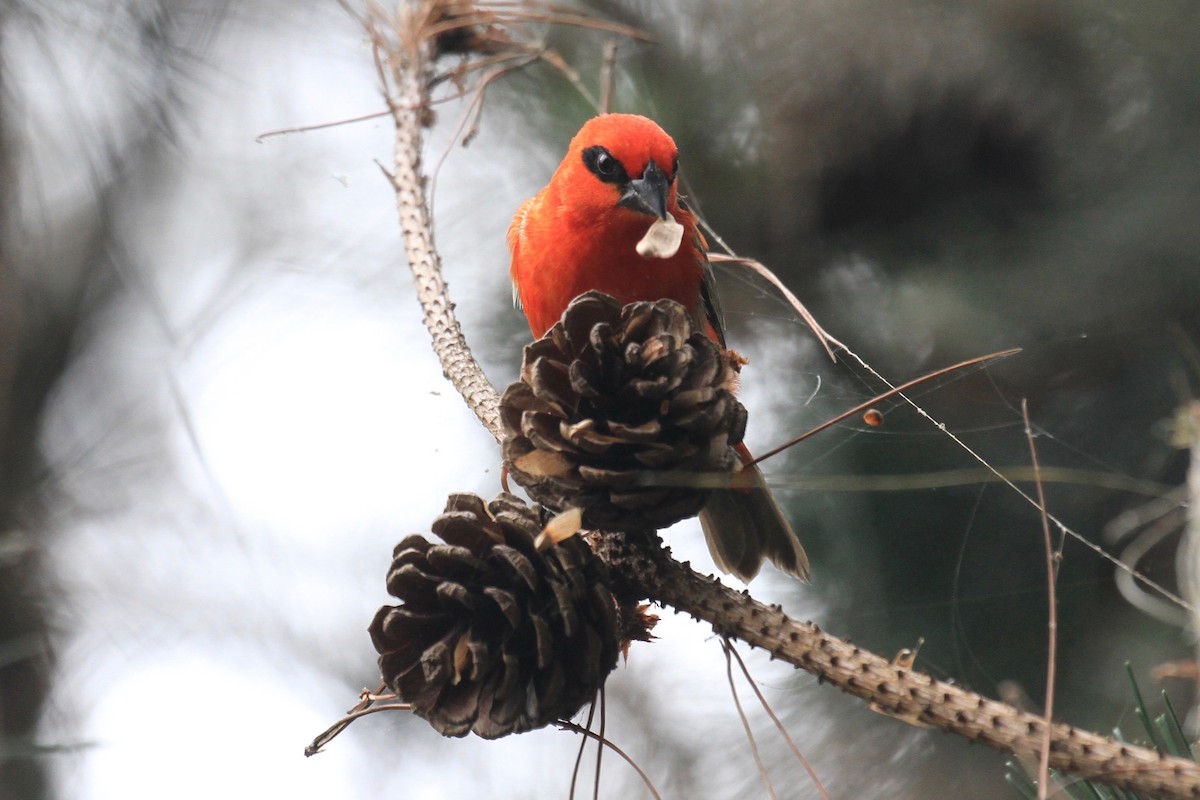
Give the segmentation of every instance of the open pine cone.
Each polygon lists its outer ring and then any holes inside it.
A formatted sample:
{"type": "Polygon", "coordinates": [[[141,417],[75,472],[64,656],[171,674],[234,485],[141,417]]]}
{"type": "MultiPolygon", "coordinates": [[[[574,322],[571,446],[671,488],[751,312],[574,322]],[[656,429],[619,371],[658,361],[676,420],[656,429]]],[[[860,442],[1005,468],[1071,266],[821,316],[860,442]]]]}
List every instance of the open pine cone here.
{"type": "Polygon", "coordinates": [[[525,349],[520,381],[509,386],[501,400],[501,417],[507,433],[503,454],[511,475],[538,502],[554,510],[580,508],[585,527],[613,530],[660,528],[698,513],[709,495],[706,490],[656,479],[655,473],[729,471],[735,467],[732,446],[742,440],[747,414],[730,390],[737,376],[736,362],[693,326],[685,307],[672,301],[638,302],[625,307],[608,295],[591,291],[575,299],[546,335],[525,349]]]}
{"type": "Polygon", "coordinates": [[[517,498],[504,493],[488,504],[473,494],[454,494],[431,528],[446,544],[434,543],[419,535],[408,536],[396,546],[386,588],[403,604],[380,608],[369,628],[385,683],[444,736],[463,736],[470,731],[489,739],[537,728],[573,715],[594,696],[616,664],[619,646],[617,606],[608,588],[606,568],[578,536],[539,552],[533,542],[543,527],[536,512],[517,498]]]}

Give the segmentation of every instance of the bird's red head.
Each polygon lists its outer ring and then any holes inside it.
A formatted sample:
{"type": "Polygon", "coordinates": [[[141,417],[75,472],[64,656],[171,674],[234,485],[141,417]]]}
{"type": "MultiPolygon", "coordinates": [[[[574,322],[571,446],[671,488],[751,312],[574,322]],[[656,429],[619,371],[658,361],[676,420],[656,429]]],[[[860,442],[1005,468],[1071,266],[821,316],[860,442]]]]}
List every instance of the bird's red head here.
{"type": "Polygon", "coordinates": [[[568,152],[546,187],[519,208],[508,231],[513,285],[535,336],[541,336],[559,318],[572,298],[590,290],[606,292],[624,303],[667,298],[681,302],[699,318],[707,265],[693,215],[679,204],[677,189],[677,149],[671,137],[649,118],[627,114],[607,114],[588,120],[570,143],[568,152]],[[663,235],[644,246],[650,232],[657,228],[663,235]],[[667,239],[676,234],[673,249],[667,239]]]}
{"type": "Polygon", "coordinates": [[[656,218],[664,218],[677,210],[677,190],[675,180],[678,164],[678,150],[672,138],[653,121],[642,116],[627,114],[606,114],[589,120],[571,141],[568,152],[550,183],[570,192],[570,198],[563,197],[563,206],[582,219],[588,218],[608,224],[624,222],[641,226],[643,230],[656,218]]]}

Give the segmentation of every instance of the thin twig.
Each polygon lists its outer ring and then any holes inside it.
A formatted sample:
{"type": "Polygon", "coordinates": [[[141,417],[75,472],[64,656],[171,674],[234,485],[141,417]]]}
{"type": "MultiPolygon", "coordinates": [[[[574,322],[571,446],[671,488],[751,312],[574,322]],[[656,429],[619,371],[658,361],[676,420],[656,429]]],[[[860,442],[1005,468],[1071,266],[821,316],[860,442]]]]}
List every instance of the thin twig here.
{"type": "Polygon", "coordinates": [[[1014,348],[966,360],[934,371],[904,383],[870,399],[832,418],[779,446],[768,451],[749,462],[746,466],[757,464],[834,425],[849,417],[854,416],[917,385],[934,380],[952,372],[997,359],[1008,357],[1021,352],[1020,348],[1014,348]]]}
{"type": "Polygon", "coordinates": [[[606,114],[611,111],[616,58],[619,44],[614,40],[610,40],[605,43],[603,50],[603,59],[600,74],[600,90],[599,113],[606,114]]]}
{"type": "Polygon", "coordinates": [[[760,755],[748,718],[740,702],[733,677],[732,666],[732,653],[733,649],[728,638],[722,636],[721,641],[727,663],[727,678],[732,698],[749,744],[751,752],[760,775],[769,796],[773,800],[777,797],[770,779],[760,755]]]}
{"type": "MultiPolygon", "coordinates": [[[[896,394],[938,430],[979,463],[986,470],[1037,510],[1043,509],[1036,499],[1024,491],[944,424],[938,421],[921,406],[902,392],[908,385],[896,387],[856,353],[848,348],[844,351],[861,367],[882,383],[896,390],[896,394]]],[[[1055,515],[1047,514],[1048,518],[1059,530],[1063,537],[1069,536],[1081,545],[1111,564],[1117,569],[1133,575],[1164,598],[1193,614],[1200,614],[1194,605],[1144,574],[1136,571],[1101,547],[1067,525],[1055,515]]]]}
{"type": "Polygon", "coordinates": [[[709,253],[709,260],[713,263],[737,264],[748,268],[769,282],[779,291],[815,334],[831,359],[836,362],[836,357],[832,348],[848,349],[845,345],[826,331],[795,295],[773,272],[760,262],[752,259],[709,253]]]}
{"type": "Polygon", "coordinates": [[[575,70],[555,51],[547,50],[543,56],[543,60],[555,68],[571,83],[573,87],[587,102],[592,108],[600,111],[600,102],[597,98],[587,87],[579,73],[575,70]]]}
{"type": "Polygon", "coordinates": [[[494,82],[511,72],[525,67],[540,56],[533,54],[519,57],[507,56],[498,60],[501,66],[496,66],[481,77],[474,86],[466,109],[460,116],[458,124],[439,157],[433,171],[429,191],[429,205],[431,209],[435,208],[438,177],[442,167],[457,143],[467,146],[477,133],[487,88],[494,82]],[[503,63],[516,59],[518,63],[512,64],[503,63]]]}
{"type": "Polygon", "coordinates": [[[328,122],[272,129],[259,134],[255,138],[255,143],[262,143],[267,139],[285,135],[303,133],[377,119],[389,116],[389,111],[384,110],[328,122]]]}
{"type": "Polygon", "coordinates": [[[1049,784],[1049,763],[1056,671],[1057,625],[1056,588],[1057,568],[1055,554],[1046,507],[1043,485],[1040,479],[1040,466],[1028,413],[1027,400],[1022,397],[1021,410],[1025,433],[1030,450],[1031,462],[1035,475],[1035,484],[1044,536],[1048,595],[1048,653],[1044,713],[1045,725],[1038,772],[1038,800],[1046,800],[1049,784]]]}
{"type": "MultiPolygon", "coordinates": [[[[772,487],[784,486],[808,491],[831,492],[905,492],[936,488],[994,483],[1005,480],[1033,482],[1033,472],[1029,466],[997,467],[998,474],[984,469],[968,468],[909,473],[857,475],[802,475],[791,477],[771,477],[767,483],[772,487]]],[[[1145,496],[1167,496],[1175,487],[1103,472],[1066,468],[1043,467],[1041,471],[1043,484],[1068,484],[1107,489],[1145,496]]],[[[673,471],[645,471],[638,484],[671,486],[690,485],[707,488],[734,488],[741,481],[739,473],[673,471]]],[[[1135,570],[1132,575],[1140,579],[1142,575],[1135,570]]]]}
{"type": "Polygon", "coordinates": [[[555,723],[560,729],[572,731],[597,741],[603,747],[607,747],[624,760],[639,775],[647,789],[655,800],[663,800],[649,777],[632,758],[614,743],[600,735],[569,721],[561,720],[555,723]]]}
{"type": "MultiPolygon", "coordinates": [[[[593,800],[599,800],[599,795],[602,757],[604,749],[603,745],[598,747],[595,767],[593,800]]],[[[601,687],[600,694],[600,724],[599,737],[598,741],[602,742],[606,741],[606,707],[605,696],[603,687],[601,687]]]]}
{"type": "Polygon", "coordinates": [[[373,693],[364,691],[360,697],[360,702],[344,716],[328,728],[314,738],[304,751],[305,756],[311,756],[321,752],[324,747],[356,720],[364,716],[383,711],[411,711],[411,704],[405,703],[397,703],[375,704],[378,700],[383,699],[394,698],[394,695],[382,694],[387,686],[381,686],[373,693]]]}
{"type": "MultiPolygon", "coordinates": [[[[1193,598],[1198,594],[1196,561],[1200,556],[1200,402],[1190,402],[1186,409],[1191,426],[1190,431],[1189,454],[1190,458],[1186,478],[1188,508],[1184,536],[1190,563],[1188,565],[1185,591],[1190,591],[1193,598]]],[[[1200,628],[1200,615],[1192,608],[1191,613],[1193,630],[1200,628]]]]}
{"type": "MultiPolygon", "coordinates": [[[[568,800],[574,800],[576,786],[587,741],[586,736],[580,739],[580,746],[577,753],[572,773],[568,800]]],[[[598,696],[596,696],[590,705],[587,719],[585,727],[590,730],[596,712],[598,696]]]]}
{"type": "Polygon", "coordinates": [[[538,22],[589,29],[604,32],[647,43],[655,43],[655,38],[642,29],[589,15],[569,6],[524,0],[520,2],[486,4],[489,9],[509,8],[514,10],[506,15],[498,13],[494,17],[496,21],[511,23],[538,22]],[[533,11],[529,9],[543,9],[543,11],[533,11]]]}
{"type": "Polygon", "coordinates": [[[731,653],[737,661],[745,678],[757,697],[761,705],[789,746],[795,756],[808,774],[818,792],[824,800],[831,800],[830,795],[817,775],[814,768],[801,751],[769,704],[751,675],[743,659],[727,638],[722,638],[731,653]]]}

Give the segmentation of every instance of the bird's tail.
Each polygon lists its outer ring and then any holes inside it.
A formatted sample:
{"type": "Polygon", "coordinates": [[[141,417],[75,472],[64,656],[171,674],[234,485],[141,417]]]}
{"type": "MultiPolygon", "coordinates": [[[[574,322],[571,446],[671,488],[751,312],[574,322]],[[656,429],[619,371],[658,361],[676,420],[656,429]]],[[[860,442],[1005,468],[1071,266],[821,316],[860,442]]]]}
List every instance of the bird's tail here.
{"type": "Polygon", "coordinates": [[[751,472],[753,489],[715,489],[699,516],[709,549],[718,568],[748,582],[758,573],[764,559],[770,561],[783,572],[803,580],[808,579],[809,567],[807,555],[778,504],[767,487],[761,471],[752,464],[745,469],[751,472]]]}

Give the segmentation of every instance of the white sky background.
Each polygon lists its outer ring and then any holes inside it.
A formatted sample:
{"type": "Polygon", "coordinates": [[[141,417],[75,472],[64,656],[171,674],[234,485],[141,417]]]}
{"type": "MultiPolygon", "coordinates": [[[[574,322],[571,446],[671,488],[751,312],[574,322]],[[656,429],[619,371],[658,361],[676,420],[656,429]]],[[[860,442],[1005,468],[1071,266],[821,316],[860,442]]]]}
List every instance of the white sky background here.
{"type": "MultiPolygon", "coordinates": [[[[177,151],[147,168],[151,190],[117,205],[122,289],[100,317],[58,390],[46,419],[42,446],[72,504],[55,510],[50,569],[67,599],[58,609],[59,663],[41,742],[79,748],[55,759],[57,789],[70,798],[361,797],[564,796],[577,738],[550,730],[497,742],[443,740],[423,724],[375,717],[357,722],[317,758],[303,758],[302,747],[378,678],[365,627],[385,596],[383,582],[393,544],[407,533],[426,530],[450,491],[497,492],[498,450],[445,381],[429,347],[401,253],[392,195],[373,160],[389,161],[391,130],[384,120],[255,143],[265,129],[355,116],[381,107],[363,36],[338,9],[308,13],[261,9],[224,23],[191,84],[177,151]]],[[[638,647],[610,685],[635,692],[627,707],[654,708],[663,740],[647,742],[617,695],[610,708],[609,731],[666,789],[672,785],[655,747],[703,757],[721,738],[723,757],[693,765],[693,781],[756,788],[756,776],[725,688],[721,649],[701,625],[667,614],[654,647],[638,647]]],[[[513,143],[534,140],[520,123],[489,112],[479,141],[451,157],[439,182],[439,241],[450,269],[450,285],[469,338],[509,299],[504,231],[516,205],[546,179],[539,169],[514,169],[513,143]]],[[[710,563],[692,522],[669,536],[676,552],[706,570],[710,563]]],[[[792,672],[755,657],[755,674],[771,688],[792,672]]],[[[606,785],[630,787],[631,773],[610,754],[606,759],[606,785]]],[[[526,332],[513,311],[513,359],[491,372],[511,370],[526,332]]],[[[87,113],[104,117],[106,98],[78,100],[87,113]]],[[[817,709],[798,738],[820,740],[817,709]]],[[[529,162],[552,164],[558,154],[530,153],[529,162]]],[[[438,149],[457,110],[445,109],[438,149]]],[[[771,580],[761,579],[755,593],[770,598],[771,580]]],[[[55,164],[53,141],[43,156],[55,164]]]]}

